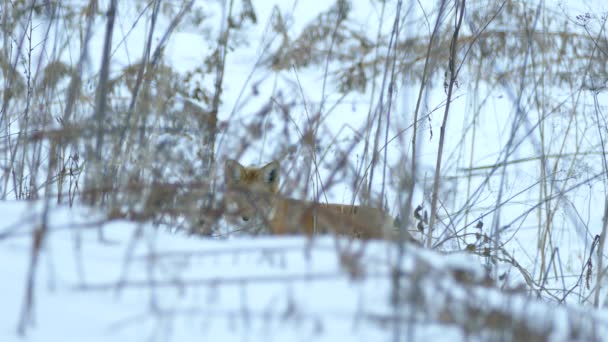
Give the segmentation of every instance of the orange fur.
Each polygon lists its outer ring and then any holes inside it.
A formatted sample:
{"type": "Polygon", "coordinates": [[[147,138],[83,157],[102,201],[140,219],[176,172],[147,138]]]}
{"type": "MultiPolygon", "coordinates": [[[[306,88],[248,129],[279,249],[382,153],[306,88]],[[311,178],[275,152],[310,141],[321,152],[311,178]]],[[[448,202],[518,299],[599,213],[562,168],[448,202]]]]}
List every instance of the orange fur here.
{"type": "MultiPolygon", "coordinates": [[[[278,189],[280,170],[279,163],[274,161],[260,168],[252,167],[245,167],[233,160],[228,160],[225,165],[226,191],[225,203],[227,220],[234,225],[252,232],[263,232],[271,234],[305,234],[311,236],[315,234],[326,234],[330,233],[366,239],[391,239],[396,238],[397,232],[392,218],[380,209],[367,206],[354,206],[338,204],[322,204],[286,198],[278,194],[278,189]]],[[[409,234],[405,233],[409,240],[409,234]]]]}

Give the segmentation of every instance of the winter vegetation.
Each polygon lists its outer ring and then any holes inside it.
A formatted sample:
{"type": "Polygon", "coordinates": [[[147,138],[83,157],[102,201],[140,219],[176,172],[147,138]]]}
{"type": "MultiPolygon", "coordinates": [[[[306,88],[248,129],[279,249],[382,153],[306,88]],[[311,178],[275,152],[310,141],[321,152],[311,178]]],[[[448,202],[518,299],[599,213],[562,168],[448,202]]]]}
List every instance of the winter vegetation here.
{"type": "MultiPolygon", "coordinates": [[[[430,340],[603,341],[608,335],[608,300],[605,238],[608,227],[608,122],[606,89],[608,85],[608,14],[602,1],[462,0],[410,1],[294,1],[229,0],[225,1],[7,0],[0,3],[0,263],[1,341],[185,341],[200,340],[307,341],[426,341],[430,340]],[[228,167],[231,160],[256,167],[271,165],[272,192],[252,195],[226,185],[249,169],[228,167]],[[229,212],[234,202],[267,215],[283,214],[282,222],[257,215],[258,229],[236,224],[229,212]],[[268,207],[279,198],[286,204],[319,203],[293,211],[268,207]],[[395,218],[391,234],[376,234],[384,217],[395,218]],[[296,223],[310,211],[315,232],[296,223]],[[343,207],[359,210],[344,221],[343,207]],[[335,234],[336,221],[351,227],[335,234]]],[[[239,211],[237,219],[252,222],[239,211]]]]}

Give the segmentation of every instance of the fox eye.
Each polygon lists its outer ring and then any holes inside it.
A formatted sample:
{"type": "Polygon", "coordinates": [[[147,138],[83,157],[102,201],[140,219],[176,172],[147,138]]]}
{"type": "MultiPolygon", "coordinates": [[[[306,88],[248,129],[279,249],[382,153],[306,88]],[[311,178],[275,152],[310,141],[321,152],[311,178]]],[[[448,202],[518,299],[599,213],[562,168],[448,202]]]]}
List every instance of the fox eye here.
{"type": "Polygon", "coordinates": [[[245,216],[242,216],[242,220],[246,222],[249,221],[249,217],[245,216]]]}

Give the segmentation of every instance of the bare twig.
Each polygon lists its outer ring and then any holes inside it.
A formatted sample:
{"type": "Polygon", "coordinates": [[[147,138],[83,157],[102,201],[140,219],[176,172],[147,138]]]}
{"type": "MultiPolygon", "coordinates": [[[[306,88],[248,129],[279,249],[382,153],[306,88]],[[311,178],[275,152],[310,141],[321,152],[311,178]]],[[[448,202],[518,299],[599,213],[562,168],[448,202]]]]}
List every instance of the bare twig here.
{"type": "Polygon", "coordinates": [[[434,178],[432,195],[432,199],[429,226],[427,232],[427,246],[429,249],[432,245],[432,233],[435,228],[436,215],[438,198],[438,194],[440,181],[441,167],[445,137],[445,131],[447,123],[453,89],[453,88],[458,76],[456,66],[458,36],[464,15],[466,0],[461,1],[456,3],[455,20],[455,25],[450,48],[450,57],[448,65],[448,70],[449,80],[446,104],[442,124],[440,130],[439,150],[437,156],[434,178]]]}

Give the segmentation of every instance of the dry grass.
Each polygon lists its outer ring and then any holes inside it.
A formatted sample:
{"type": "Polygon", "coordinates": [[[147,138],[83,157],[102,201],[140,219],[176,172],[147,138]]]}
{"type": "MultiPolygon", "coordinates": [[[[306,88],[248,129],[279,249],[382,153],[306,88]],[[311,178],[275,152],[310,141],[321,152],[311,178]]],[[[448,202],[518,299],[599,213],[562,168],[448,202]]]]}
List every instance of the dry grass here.
{"type": "MultiPolygon", "coordinates": [[[[605,148],[607,120],[601,99],[608,73],[608,46],[605,33],[606,15],[575,13],[525,2],[446,1],[422,14],[416,2],[374,3],[381,22],[391,22],[390,29],[380,27],[370,34],[352,13],[354,4],[340,0],[297,31],[289,25],[293,14],[274,9],[252,70],[237,99],[226,101],[224,91],[228,77],[227,57],[250,44],[247,30],[259,24],[253,1],[229,2],[201,8],[188,1],[136,3],[139,17],[120,17],[123,13],[92,0],[86,3],[6,1],[2,9],[0,148],[0,193],[3,200],[42,200],[66,205],[83,204],[105,211],[109,219],[125,218],[206,236],[221,236],[216,222],[221,216],[221,151],[230,151],[229,158],[256,155],[281,159],[287,178],[281,192],[324,202],[348,186],[346,201],[384,208],[400,218],[401,228],[416,231],[428,247],[444,251],[467,250],[480,256],[498,287],[512,287],[514,281],[524,281],[527,294],[558,302],[569,301],[599,306],[605,270],[603,249],[608,219],[608,168],[605,148]],[[166,58],[166,48],[176,32],[194,28],[211,47],[190,70],[184,71],[166,58]],[[345,121],[336,133],[333,123],[350,100],[367,108],[368,116],[358,128],[345,121]],[[504,244],[517,243],[527,224],[535,230],[536,255],[513,257],[504,244]],[[560,244],[564,235],[578,236],[586,247],[581,263],[565,263],[560,244]],[[147,24],[142,46],[124,47],[132,31],[118,33],[111,20],[133,20],[132,26],[147,24]],[[502,134],[488,160],[484,127],[502,125],[502,134]],[[300,78],[313,70],[322,71],[318,89],[307,89],[300,78]],[[590,201],[602,200],[603,219],[583,219],[592,215],[590,201]],[[493,100],[503,96],[511,111],[491,112],[493,100]],[[119,48],[130,52],[128,64],[120,64],[113,56],[119,48]],[[93,29],[107,32],[100,48],[92,42],[93,29]],[[550,288],[547,283],[562,284],[569,274],[579,277],[576,282],[550,288]],[[539,173],[522,181],[512,180],[531,169],[539,173]],[[209,20],[220,13],[226,16],[218,27],[209,20]],[[414,93],[415,104],[401,101],[406,92],[414,93]],[[465,99],[464,113],[449,106],[465,99]],[[307,97],[314,90],[322,99],[316,102],[307,97]],[[92,70],[92,60],[102,60],[98,70],[92,70]],[[430,101],[444,95],[441,103],[430,101]]],[[[31,274],[34,274],[47,229],[44,222],[33,234],[31,274]]],[[[403,279],[395,275],[396,308],[403,279]]],[[[21,326],[26,327],[27,309],[21,326]]]]}

